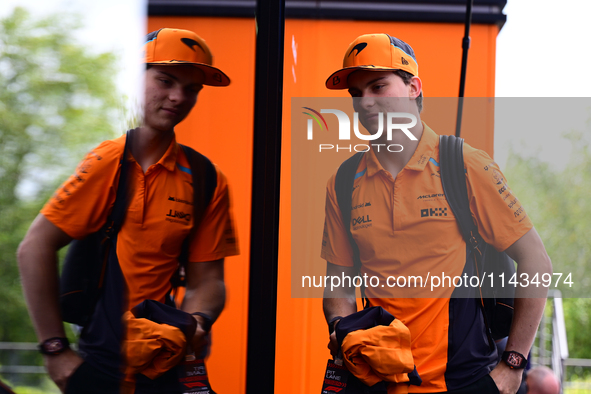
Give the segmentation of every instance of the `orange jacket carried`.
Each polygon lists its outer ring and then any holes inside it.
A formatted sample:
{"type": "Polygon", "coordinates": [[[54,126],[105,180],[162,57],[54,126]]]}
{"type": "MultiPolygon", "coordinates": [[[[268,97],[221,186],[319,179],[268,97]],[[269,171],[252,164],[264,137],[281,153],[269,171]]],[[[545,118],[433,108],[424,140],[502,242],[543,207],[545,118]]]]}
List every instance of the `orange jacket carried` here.
{"type": "Polygon", "coordinates": [[[347,368],[352,374],[368,386],[372,386],[382,381],[393,383],[388,386],[388,393],[407,393],[409,384],[420,385],[421,380],[416,371],[412,354],[410,333],[407,327],[400,321],[380,307],[372,307],[343,318],[336,327],[337,339],[341,345],[344,361],[347,368]]]}
{"type": "Polygon", "coordinates": [[[140,373],[151,379],[155,379],[159,377],[167,371],[177,365],[185,355],[187,342],[184,334],[179,328],[166,324],[159,324],[144,318],[135,318],[132,313],[128,311],[124,315],[124,320],[127,327],[127,336],[124,342],[125,368],[126,375],[134,375],[140,373]]]}
{"type": "Polygon", "coordinates": [[[179,364],[186,352],[186,345],[192,338],[195,332],[197,324],[195,319],[189,314],[185,312],[152,300],[146,300],[124,314],[124,321],[126,325],[126,336],[123,346],[123,352],[125,359],[125,372],[128,377],[140,373],[151,379],[156,379],[175,366],[179,364]]]}

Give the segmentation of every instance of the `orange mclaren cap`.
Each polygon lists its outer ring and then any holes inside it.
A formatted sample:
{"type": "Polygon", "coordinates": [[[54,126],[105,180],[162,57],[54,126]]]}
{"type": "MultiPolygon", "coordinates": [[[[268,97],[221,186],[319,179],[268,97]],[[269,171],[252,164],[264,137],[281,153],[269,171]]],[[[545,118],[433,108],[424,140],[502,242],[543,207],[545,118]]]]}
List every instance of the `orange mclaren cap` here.
{"type": "Polygon", "coordinates": [[[405,42],[397,38],[381,33],[383,34],[369,34],[360,36],[353,41],[349,46],[345,54],[343,61],[343,68],[333,73],[326,81],[326,87],[329,89],[343,89],[348,88],[347,77],[353,72],[360,69],[373,70],[379,71],[384,70],[402,70],[408,72],[414,76],[418,76],[418,64],[413,49],[405,42]]]}
{"type": "Polygon", "coordinates": [[[203,39],[193,32],[188,30],[168,28],[165,28],[149,33],[146,38],[146,42],[144,46],[145,56],[145,63],[159,65],[172,65],[189,64],[194,66],[204,72],[205,76],[204,85],[219,86],[228,86],[230,83],[230,78],[219,69],[212,66],[213,62],[213,56],[209,48],[203,39]]]}

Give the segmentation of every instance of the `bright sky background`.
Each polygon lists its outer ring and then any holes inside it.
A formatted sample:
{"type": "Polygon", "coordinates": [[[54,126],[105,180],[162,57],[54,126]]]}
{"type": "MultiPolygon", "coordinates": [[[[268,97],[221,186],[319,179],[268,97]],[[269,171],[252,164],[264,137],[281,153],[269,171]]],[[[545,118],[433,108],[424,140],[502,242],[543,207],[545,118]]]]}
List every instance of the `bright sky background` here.
{"type": "MultiPolygon", "coordinates": [[[[580,97],[575,100],[549,100],[500,99],[496,104],[495,159],[504,167],[509,144],[523,153],[535,154],[561,168],[565,164],[570,152],[570,144],[560,137],[562,131],[590,128],[588,122],[591,117],[591,52],[588,48],[591,37],[591,24],[588,19],[591,14],[591,2],[579,0],[509,0],[504,12],[507,16],[507,21],[497,40],[496,96],[520,98],[527,97],[580,97]],[[560,110],[553,110],[557,103],[563,105],[560,110]]],[[[91,42],[97,52],[112,51],[120,55],[120,73],[117,80],[122,93],[128,97],[139,97],[141,68],[137,58],[144,37],[146,0],[2,0],[0,7],[0,17],[7,15],[15,5],[22,5],[38,15],[66,10],[80,14],[86,27],[81,30],[79,40],[91,42]]]]}
{"type": "Polygon", "coordinates": [[[572,130],[586,130],[587,138],[591,137],[591,52],[588,47],[591,36],[591,2],[578,0],[508,0],[504,12],[507,16],[507,21],[497,39],[496,84],[496,97],[561,97],[561,99],[544,99],[526,100],[520,99],[496,100],[495,135],[495,159],[503,168],[509,145],[522,154],[535,154],[540,158],[553,164],[559,169],[565,165],[570,154],[570,143],[560,137],[562,132],[572,130]],[[509,116],[510,108],[514,114],[509,116]],[[522,116],[516,116],[518,110],[522,116]],[[507,123],[514,123],[513,128],[507,123]]]}
{"type": "Polygon", "coordinates": [[[129,109],[133,106],[133,101],[141,96],[137,93],[141,86],[141,77],[143,68],[140,56],[140,49],[143,44],[146,29],[145,24],[146,0],[4,0],[0,0],[0,19],[5,17],[12,13],[14,7],[19,6],[28,10],[35,18],[66,11],[81,16],[82,28],[76,31],[78,35],[77,40],[83,43],[88,43],[94,53],[114,52],[119,60],[117,65],[119,70],[117,78],[117,84],[121,93],[127,97],[129,109]]]}

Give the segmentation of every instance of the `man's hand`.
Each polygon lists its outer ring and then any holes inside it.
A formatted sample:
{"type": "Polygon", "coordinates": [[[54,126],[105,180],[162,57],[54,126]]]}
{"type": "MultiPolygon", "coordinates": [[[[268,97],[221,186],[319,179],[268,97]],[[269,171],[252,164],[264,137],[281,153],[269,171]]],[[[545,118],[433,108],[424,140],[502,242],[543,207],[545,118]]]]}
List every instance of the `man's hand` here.
{"type": "Polygon", "coordinates": [[[191,345],[191,349],[196,357],[200,357],[209,344],[209,336],[207,332],[203,328],[202,318],[198,316],[194,316],[196,319],[198,324],[194,335],[190,344],[191,345]]]}
{"type": "MultiPolygon", "coordinates": [[[[200,312],[208,314],[214,322],[223,309],[225,302],[224,263],[224,258],[218,260],[207,262],[191,262],[187,264],[186,279],[187,277],[186,292],[181,309],[189,313],[200,312]]],[[[199,357],[209,342],[209,336],[203,329],[205,321],[200,315],[193,315],[198,324],[196,331],[190,344],[196,356],[199,357]]]]}
{"type": "Polygon", "coordinates": [[[340,350],[340,349],[336,336],[336,329],[330,336],[328,347],[333,358],[334,359],[336,359],[339,354],[340,350]]]}
{"type": "Polygon", "coordinates": [[[44,356],[44,361],[50,377],[55,383],[61,391],[62,393],[64,392],[68,381],[74,372],[83,362],[83,360],[77,353],[70,349],[66,349],[64,352],[58,355],[44,356]]]}
{"type": "MultiPolygon", "coordinates": [[[[357,308],[355,293],[355,287],[338,287],[332,290],[327,287],[324,292],[323,309],[327,323],[338,317],[344,317],[356,312],[357,308]]],[[[358,271],[353,267],[338,266],[327,261],[327,276],[339,276],[343,275],[352,277],[358,274],[358,271]]],[[[339,356],[340,350],[336,337],[336,329],[330,336],[328,348],[334,360],[339,356]]],[[[336,327],[340,319],[334,323],[333,327],[336,327]]]]}
{"type": "Polygon", "coordinates": [[[503,362],[500,362],[490,374],[491,377],[494,381],[500,393],[501,394],[515,394],[519,388],[521,383],[523,371],[522,369],[513,369],[508,366],[503,362]]]}

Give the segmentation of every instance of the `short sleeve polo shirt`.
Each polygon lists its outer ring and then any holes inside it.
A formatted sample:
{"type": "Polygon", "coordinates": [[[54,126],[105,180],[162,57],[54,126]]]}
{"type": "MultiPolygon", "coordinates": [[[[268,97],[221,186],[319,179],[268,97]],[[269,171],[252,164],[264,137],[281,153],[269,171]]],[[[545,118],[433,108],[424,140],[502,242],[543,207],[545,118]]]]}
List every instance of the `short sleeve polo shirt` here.
{"type": "MultiPolygon", "coordinates": [[[[170,287],[170,278],[176,269],[182,243],[189,233],[192,225],[193,201],[192,179],[190,164],[174,138],[163,157],[144,172],[133,157],[129,154],[130,202],[124,223],[118,235],[117,255],[127,286],[130,307],[146,299],[152,299],[162,302],[170,287]]],[[[98,231],[105,222],[114,204],[125,140],[123,136],[114,140],[105,141],[87,155],[77,168],[75,173],[59,188],[41,211],[44,216],[71,237],[80,239],[93,232],[98,231]]],[[[210,261],[237,254],[238,250],[230,205],[227,179],[216,165],[217,186],[190,248],[189,262],[210,261]]]]}
{"type": "MultiPolygon", "coordinates": [[[[446,367],[451,356],[449,341],[451,312],[449,294],[442,290],[418,289],[414,292],[388,285],[393,278],[413,276],[425,280],[434,275],[458,276],[462,274],[467,258],[466,246],[455,218],[444,195],[439,168],[439,137],[425,123],[423,134],[411,159],[395,178],[382,167],[372,150],[365,154],[358,167],[352,195],[351,220],[351,232],[359,248],[362,265],[361,273],[379,278],[378,286],[366,286],[366,293],[371,305],[382,306],[405,324],[411,332],[411,345],[417,369],[423,380],[421,388],[410,386],[410,392],[440,392],[457,387],[450,376],[446,379],[446,367]]],[[[505,250],[533,227],[519,200],[514,196],[497,164],[484,152],[463,144],[470,207],[473,217],[484,240],[500,251],[505,250]]],[[[328,181],[321,257],[334,265],[353,266],[352,250],[342,220],[335,191],[335,174],[328,181]]],[[[487,351],[486,338],[482,337],[483,349],[487,351]]],[[[480,319],[479,312],[476,308],[473,318],[480,319]]]]}

